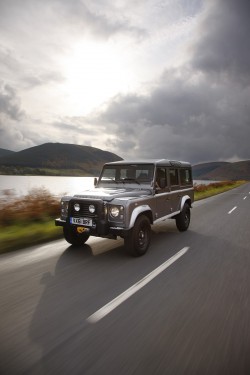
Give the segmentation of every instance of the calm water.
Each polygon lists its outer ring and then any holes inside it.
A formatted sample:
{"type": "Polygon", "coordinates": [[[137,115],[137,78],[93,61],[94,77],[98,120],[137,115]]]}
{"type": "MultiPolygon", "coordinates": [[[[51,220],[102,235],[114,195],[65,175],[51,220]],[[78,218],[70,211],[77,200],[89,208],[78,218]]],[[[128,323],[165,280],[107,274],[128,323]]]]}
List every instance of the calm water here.
{"type": "MultiPolygon", "coordinates": [[[[16,176],[0,175],[0,195],[2,195],[6,190],[11,192],[18,196],[24,195],[34,188],[44,188],[52,194],[57,196],[61,196],[65,194],[78,194],[85,190],[92,188],[94,185],[94,177],[65,177],[57,176],[59,177],[49,176],[16,176]]],[[[195,180],[194,183],[200,184],[202,183],[206,185],[214,181],[207,181],[195,180]]]]}
{"type": "Polygon", "coordinates": [[[0,195],[2,195],[6,190],[13,193],[18,196],[26,195],[30,191],[35,188],[44,188],[54,195],[59,196],[70,193],[78,194],[85,190],[92,188],[94,185],[94,177],[65,177],[57,176],[59,177],[49,176],[14,176],[0,175],[0,195]]]}

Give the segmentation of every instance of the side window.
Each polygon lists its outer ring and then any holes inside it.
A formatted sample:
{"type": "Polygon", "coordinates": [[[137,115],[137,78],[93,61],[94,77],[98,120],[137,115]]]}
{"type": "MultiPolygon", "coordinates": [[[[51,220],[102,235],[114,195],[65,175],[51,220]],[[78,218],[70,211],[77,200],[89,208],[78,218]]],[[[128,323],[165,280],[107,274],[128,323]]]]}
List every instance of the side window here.
{"type": "Polygon", "coordinates": [[[180,175],[181,185],[188,185],[192,183],[191,170],[189,169],[180,169],[180,175]]]}
{"type": "Polygon", "coordinates": [[[157,168],[156,173],[156,188],[160,193],[160,190],[165,189],[167,185],[167,180],[166,169],[162,167],[161,168],[157,168]]]}
{"type": "Polygon", "coordinates": [[[173,186],[177,186],[179,185],[178,170],[179,169],[169,169],[170,182],[170,186],[173,187],[173,186]]]}

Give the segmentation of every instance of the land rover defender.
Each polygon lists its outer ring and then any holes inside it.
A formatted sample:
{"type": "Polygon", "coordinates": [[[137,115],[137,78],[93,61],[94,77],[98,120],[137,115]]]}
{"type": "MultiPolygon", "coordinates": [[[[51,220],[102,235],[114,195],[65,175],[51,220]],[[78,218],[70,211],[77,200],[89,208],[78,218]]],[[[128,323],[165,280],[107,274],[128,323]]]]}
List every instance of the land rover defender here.
{"type": "Polygon", "coordinates": [[[163,159],[159,160],[129,161],[112,162],[104,165],[99,178],[95,180],[95,185],[92,190],[86,190],[82,194],[62,197],[60,218],[55,220],[55,225],[63,227],[63,231],[66,241],[75,246],[83,245],[88,240],[89,236],[93,236],[116,239],[118,236],[123,238],[126,250],[133,256],[140,256],[146,253],[151,240],[151,225],[166,219],[175,219],[178,231],[187,231],[190,221],[190,211],[194,197],[192,174],[192,169],[190,163],[186,162],[163,159]]]}

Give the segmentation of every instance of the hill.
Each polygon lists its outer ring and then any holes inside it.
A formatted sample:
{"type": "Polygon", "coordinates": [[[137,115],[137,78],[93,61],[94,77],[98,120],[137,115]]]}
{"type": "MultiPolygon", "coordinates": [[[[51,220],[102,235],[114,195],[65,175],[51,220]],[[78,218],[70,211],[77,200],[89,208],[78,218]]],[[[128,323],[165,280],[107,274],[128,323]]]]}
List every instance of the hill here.
{"type": "Polygon", "coordinates": [[[246,161],[232,162],[234,163],[226,162],[215,162],[199,164],[193,166],[193,178],[200,180],[216,180],[220,181],[231,180],[250,180],[250,160],[244,160],[246,161]]]}
{"type": "Polygon", "coordinates": [[[1,173],[28,174],[64,175],[83,175],[94,176],[98,175],[103,164],[107,162],[122,160],[118,155],[93,147],[70,144],[52,143],[48,143],[33,147],[1,157],[0,158],[0,169],[1,173]]]}
{"type": "Polygon", "coordinates": [[[0,148],[0,158],[3,157],[10,155],[15,153],[16,152],[12,151],[0,148]]]}
{"type": "Polygon", "coordinates": [[[195,165],[192,167],[193,171],[193,177],[196,179],[204,179],[204,177],[205,175],[210,173],[218,168],[224,166],[225,164],[229,164],[231,163],[223,162],[212,162],[208,163],[204,163],[196,165],[195,165]]]}

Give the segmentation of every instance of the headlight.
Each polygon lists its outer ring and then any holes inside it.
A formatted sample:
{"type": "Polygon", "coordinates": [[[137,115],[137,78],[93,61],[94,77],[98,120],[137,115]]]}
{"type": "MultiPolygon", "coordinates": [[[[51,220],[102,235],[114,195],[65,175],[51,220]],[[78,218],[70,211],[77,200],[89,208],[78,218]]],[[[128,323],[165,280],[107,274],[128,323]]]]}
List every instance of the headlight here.
{"type": "Polygon", "coordinates": [[[124,207],[122,206],[111,206],[109,210],[109,213],[112,218],[117,218],[119,217],[122,221],[123,219],[123,215],[124,207]]]}
{"type": "Polygon", "coordinates": [[[112,207],[111,207],[110,211],[110,215],[115,218],[119,216],[119,212],[120,212],[118,207],[116,206],[112,207]]]}

